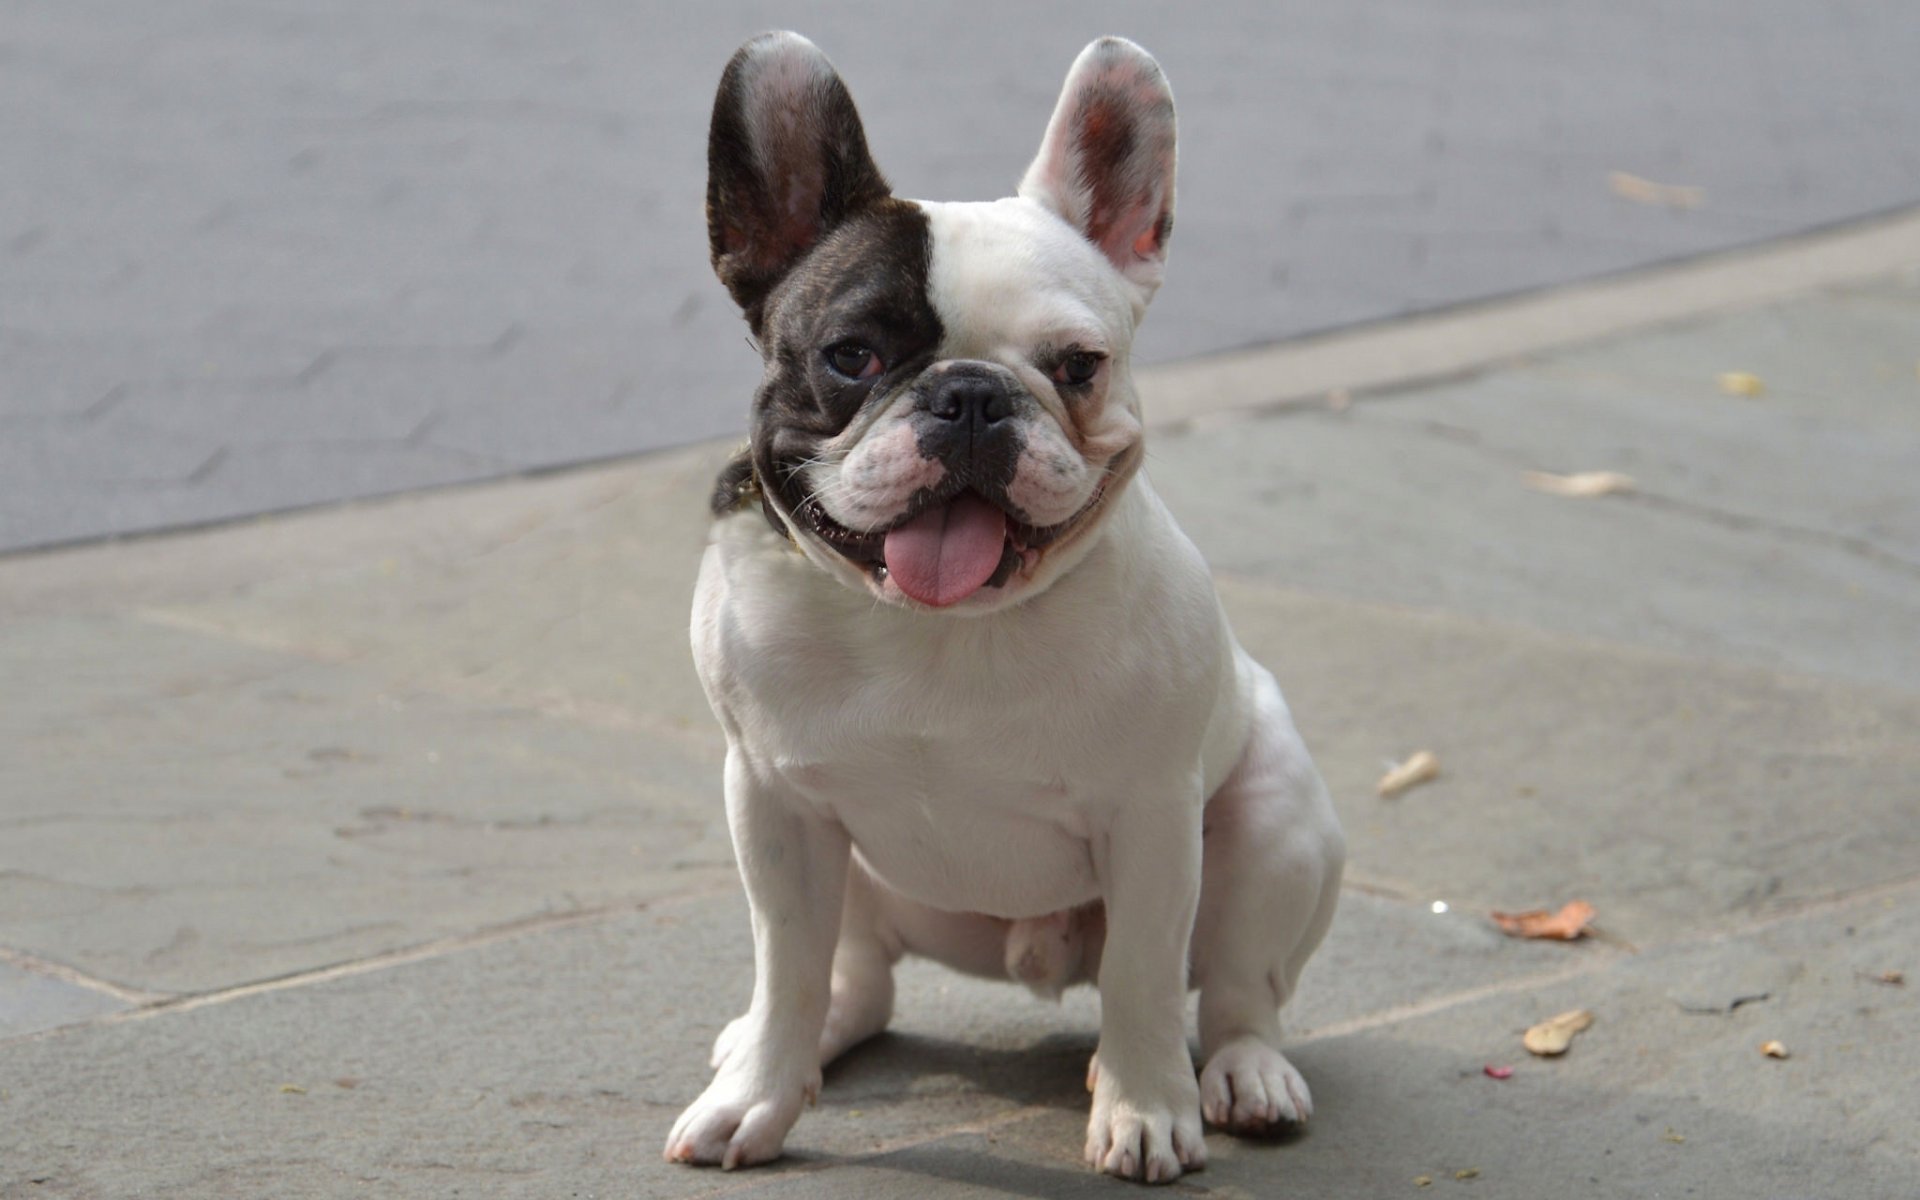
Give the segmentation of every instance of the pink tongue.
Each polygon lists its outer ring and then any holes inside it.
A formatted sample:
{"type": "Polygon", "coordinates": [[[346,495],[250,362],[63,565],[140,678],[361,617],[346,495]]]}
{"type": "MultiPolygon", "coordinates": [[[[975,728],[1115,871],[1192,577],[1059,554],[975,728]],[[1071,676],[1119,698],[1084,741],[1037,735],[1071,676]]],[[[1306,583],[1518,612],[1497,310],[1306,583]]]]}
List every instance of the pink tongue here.
{"type": "Polygon", "coordinates": [[[883,554],[890,575],[908,596],[928,606],[942,607],[957,603],[980,589],[995,573],[1002,559],[1006,534],[1005,513],[970,490],[944,505],[933,507],[886,534],[883,554]]]}

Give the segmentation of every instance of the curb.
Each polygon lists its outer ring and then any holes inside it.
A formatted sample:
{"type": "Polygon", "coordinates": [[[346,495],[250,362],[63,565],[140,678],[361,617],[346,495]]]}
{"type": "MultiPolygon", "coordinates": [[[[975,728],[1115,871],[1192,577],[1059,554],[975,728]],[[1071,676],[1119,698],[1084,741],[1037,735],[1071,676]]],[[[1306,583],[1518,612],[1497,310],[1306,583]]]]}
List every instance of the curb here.
{"type": "Polygon", "coordinates": [[[1192,361],[1141,368],[1136,375],[1149,412],[1148,425],[1157,429],[1326,400],[1330,394],[1388,390],[1470,374],[1531,354],[1773,303],[1793,296],[1920,268],[1920,208],[1909,208],[1889,216],[1795,236],[1760,246],[1632,271],[1584,283],[1400,318],[1391,321],[1192,361]]]}

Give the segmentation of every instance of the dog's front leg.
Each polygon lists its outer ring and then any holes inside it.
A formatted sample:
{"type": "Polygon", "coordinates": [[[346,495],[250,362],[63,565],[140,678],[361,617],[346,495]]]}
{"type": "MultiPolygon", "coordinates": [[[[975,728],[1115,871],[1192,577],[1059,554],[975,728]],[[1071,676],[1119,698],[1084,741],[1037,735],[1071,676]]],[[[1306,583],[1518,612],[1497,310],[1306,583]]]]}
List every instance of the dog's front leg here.
{"type": "Polygon", "coordinates": [[[1094,854],[1107,912],[1106,942],[1098,980],[1102,1006],[1101,1034],[1092,1083],[1094,1096],[1085,1152],[1089,1164],[1110,1174],[1162,1183],[1205,1164],[1205,1152],[1196,1081],[1185,1032],[1188,952],[1201,883],[1201,783],[1196,779],[1151,799],[1137,800],[1116,815],[1105,838],[1095,839],[1094,854]]]}
{"type": "Polygon", "coordinates": [[[665,1143],[668,1160],[733,1168],[768,1161],[779,1156],[785,1136],[820,1085],[820,1043],[829,997],[830,975],[849,860],[849,839],[841,825],[809,813],[783,786],[757,772],[737,746],[729,750],[725,774],[726,803],[733,842],[750,903],[757,974],[750,1009],[736,1024],[730,1050],[707,1089],[678,1119],[665,1143]]]}

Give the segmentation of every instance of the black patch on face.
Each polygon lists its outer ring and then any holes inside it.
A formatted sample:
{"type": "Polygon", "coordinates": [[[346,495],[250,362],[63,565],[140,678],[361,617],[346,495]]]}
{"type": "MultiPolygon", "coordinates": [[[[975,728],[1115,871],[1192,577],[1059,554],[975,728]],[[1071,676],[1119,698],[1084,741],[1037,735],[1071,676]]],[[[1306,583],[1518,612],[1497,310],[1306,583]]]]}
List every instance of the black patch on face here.
{"type": "Polygon", "coordinates": [[[764,310],[765,373],[755,396],[751,449],[753,469],[780,509],[801,516],[809,497],[799,471],[868,404],[881,403],[915,381],[932,361],[945,332],[928,295],[933,240],[925,212],[910,202],[887,199],[848,219],[812,249],[768,295],[764,310]],[[827,351],[850,340],[876,353],[883,369],[870,380],[850,380],[832,371],[827,351]]]}
{"type": "Polygon", "coordinates": [[[887,198],[891,189],[870,156],[859,115],[841,79],[820,51],[790,35],[767,34],[744,44],[726,67],[716,95],[710,128],[707,214],[713,268],[759,334],[764,300],[804,253],[852,215],[887,198]],[[799,86],[775,86],[798,79],[799,86]],[[798,64],[806,69],[780,71],[798,64]]]}
{"type": "Polygon", "coordinates": [[[766,34],[743,45],[728,64],[716,94],[709,137],[708,230],[713,265],[763,346],[765,373],[756,394],[749,450],[722,471],[711,503],[716,513],[730,511],[756,490],[772,525],[786,533],[775,509],[798,514],[806,502],[797,473],[823,441],[844,430],[863,404],[909,382],[931,359],[942,332],[927,295],[932,239],[925,215],[916,205],[891,199],[889,186],[870,156],[858,112],[837,73],[818,50],[792,34],[766,34]],[[828,350],[849,341],[875,353],[884,369],[872,379],[851,380],[828,369],[828,350]]]}

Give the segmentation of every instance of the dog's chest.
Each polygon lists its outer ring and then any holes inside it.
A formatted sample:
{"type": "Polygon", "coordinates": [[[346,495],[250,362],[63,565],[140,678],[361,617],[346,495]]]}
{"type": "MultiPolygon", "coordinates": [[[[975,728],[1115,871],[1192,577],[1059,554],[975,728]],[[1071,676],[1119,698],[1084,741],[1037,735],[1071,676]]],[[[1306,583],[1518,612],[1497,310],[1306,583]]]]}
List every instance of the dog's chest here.
{"type": "MultiPolygon", "coordinates": [[[[1228,643],[1213,607],[1190,602],[1169,573],[1145,574],[1129,589],[1112,578],[1112,564],[1097,555],[1046,593],[1014,609],[971,620],[878,608],[792,554],[765,547],[744,523],[724,528],[704,567],[694,623],[695,657],[736,752],[792,799],[846,827],[866,863],[896,889],[935,908],[1029,917],[1081,904],[1099,895],[1092,851],[1125,805],[1192,803],[1200,819],[1196,771],[1216,782],[1228,765],[1206,761],[1218,725],[1228,643]]],[[[1194,558],[1195,592],[1205,601],[1205,573],[1194,558]]]]}
{"type": "Polygon", "coordinates": [[[1105,814],[1095,767],[1065,748],[1043,744],[1035,731],[984,721],[959,728],[872,728],[813,754],[796,744],[774,764],[790,786],[819,811],[832,815],[847,829],[866,864],[898,891],[935,907],[1015,917],[1036,915],[1083,903],[1098,894],[1088,841],[1105,814]]]}
{"type": "Polygon", "coordinates": [[[725,706],[739,729],[738,747],[807,807],[844,825],[868,866],[900,892],[937,908],[1014,917],[1038,915],[1086,902],[1099,894],[1090,847],[1120,804],[1136,797],[1145,782],[1191,767],[1194,754],[1165,712],[1165,696],[1146,698],[1114,658],[1055,643],[1051,649],[983,637],[984,626],[928,622],[948,640],[878,643],[832,631],[802,641],[770,636],[753,653],[731,656],[725,706]]]}
{"type": "Polygon", "coordinates": [[[935,907],[1010,916],[1038,915],[1085,902],[1098,894],[1089,848],[1133,766],[1122,760],[1140,746],[1139,718],[1112,695],[1118,683],[1100,669],[1098,656],[1068,655],[1065,660],[975,623],[926,622],[940,637],[873,641],[839,629],[796,644],[778,639],[742,667],[732,708],[743,721],[743,747],[811,809],[844,825],[867,864],[898,891],[935,907]]]}

